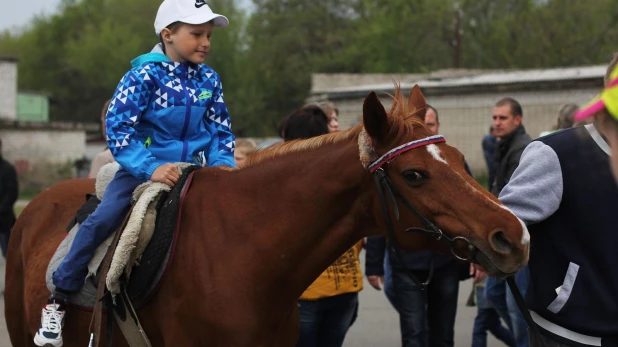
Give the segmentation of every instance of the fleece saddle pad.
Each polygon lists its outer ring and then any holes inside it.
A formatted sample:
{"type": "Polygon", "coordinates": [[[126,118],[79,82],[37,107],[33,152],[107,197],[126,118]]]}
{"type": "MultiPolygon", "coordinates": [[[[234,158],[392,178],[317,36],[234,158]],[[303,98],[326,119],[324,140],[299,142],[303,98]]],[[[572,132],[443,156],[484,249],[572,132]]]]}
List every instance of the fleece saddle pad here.
{"type": "MultiPolygon", "coordinates": [[[[148,243],[141,254],[134,262],[129,264],[130,276],[128,284],[124,284],[129,299],[133,302],[136,309],[143,306],[147,301],[155,293],[159,283],[170,261],[178,231],[176,229],[180,208],[181,200],[188,189],[192,172],[201,167],[197,166],[187,166],[182,168],[182,174],[176,185],[168,192],[162,191],[156,201],[156,221],[153,232],[148,243]]],[[[100,201],[96,196],[89,194],[85,203],[79,210],[68,226],[69,233],[56,251],[48,268],[46,279],[47,285],[51,292],[54,288],[52,277],[53,273],[63,260],[71,246],[80,224],[93,212],[100,201]]],[[[70,302],[73,306],[88,309],[95,306],[98,278],[98,269],[112,241],[113,234],[100,246],[89,264],[89,272],[96,275],[87,277],[80,291],[72,295],[70,302]]],[[[119,253],[115,252],[111,268],[119,253]]],[[[136,248],[134,245],[128,249],[136,248]]],[[[108,287],[110,283],[108,274],[108,287]]],[[[123,238],[124,233],[121,237],[121,243],[123,238]]]]}

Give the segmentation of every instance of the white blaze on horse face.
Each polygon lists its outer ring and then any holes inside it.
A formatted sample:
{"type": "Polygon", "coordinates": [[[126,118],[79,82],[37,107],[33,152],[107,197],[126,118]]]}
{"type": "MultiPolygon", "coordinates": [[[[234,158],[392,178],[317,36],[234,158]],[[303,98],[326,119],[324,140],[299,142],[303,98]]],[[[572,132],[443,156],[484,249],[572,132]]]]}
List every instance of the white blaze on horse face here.
{"type": "Polygon", "coordinates": [[[528,230],[527,227],[523,221],[519,218],[507,207],[503,205],[501,205],[502,208],[508,211],[516,217],[520,223],[522,227],[522,238],[521,243],[522,245],[526,245],[530,243],[530,235],[528,230]]]}
{"type": "Polygon", "coordinates": [[[431,145],[427,145],[427,151],[431,154],[434,159],[448,165],[448,164],[445,159],[441,157],[440,153],[440,149],[434,144],[429,144],[431,145]]]}
{"type": "Polygon", "coordinates": [[[493,200],[487,197],[479,191],[473,186],[469,183],[458,173],[457,173],[462,180],[466,181],[466,187],[474,193],[476,194],[480,194],[486,197],[489,201],[503,209],[507,210],[510,213],[519,221],[522,227],[522,235],[521,244],[526,245],[530,243],[530,235],[528,230],[524,222],[519,218],[507,207],[501,204],[499,204],[493,200]]]}

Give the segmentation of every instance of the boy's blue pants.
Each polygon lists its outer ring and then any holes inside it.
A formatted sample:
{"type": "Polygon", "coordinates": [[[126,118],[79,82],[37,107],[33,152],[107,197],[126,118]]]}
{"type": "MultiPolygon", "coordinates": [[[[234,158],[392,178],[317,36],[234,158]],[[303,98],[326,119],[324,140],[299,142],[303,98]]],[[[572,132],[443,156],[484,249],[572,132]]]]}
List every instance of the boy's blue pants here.
{"type": "Polygon", "coordinates": [[[68,253],[53,275],[53,282],[56,287],[66,291],[75,292],[80,290],[88,273],[88,264],[95,252],[96,248],[120,226],[129,209],[133,191],[139,185],[145,181],[137,178],[121,168],[116,174],[105,190],[103,199],[94,212],[81,224],[68,253]]]}

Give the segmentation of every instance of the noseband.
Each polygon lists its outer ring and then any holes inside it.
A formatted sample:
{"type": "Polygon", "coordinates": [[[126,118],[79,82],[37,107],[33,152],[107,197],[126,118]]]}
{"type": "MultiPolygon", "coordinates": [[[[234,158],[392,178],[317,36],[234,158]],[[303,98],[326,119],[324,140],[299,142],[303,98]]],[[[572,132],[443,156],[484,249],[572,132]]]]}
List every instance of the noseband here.
{"type": "Polygon", "coordinates": [[[390,240],[394,247],[395,253],[402,266],[406,271],[414,283],[424,289],[430,283],[433,273],[433,260],[430,270],[428,278],[424,283],[419,281],[404,264],[399,252],[400,247],[396,237],[390,214],[388,208],[389,202],[392,209],[395,220],[399,220],[399,211],[396,198],[400,200],[408,210],[412,212],[423,224],[424,228],[411,227],[404,230],[406,232],[418,232],[436,240],[444,242],[448,245],[453,256],[460,260],[470,262],[476,262],[477,247],[472,244],[468,238],[460,236],[450,237],[424,216],[407,200],[388,175],[384,167],[401,154],[413,149],[426,146],[431,144],[444,143],[445,139],[443,136],[437,135],[413,141],[397,147],[391,150],[372,162],[367,166],[367,170],[371,173],[377,189],[390,240]],[[467,256],[462,256],[457,253],[454,246],[459,242],[463,242],[466,246],[468,252],[467,256]]]}

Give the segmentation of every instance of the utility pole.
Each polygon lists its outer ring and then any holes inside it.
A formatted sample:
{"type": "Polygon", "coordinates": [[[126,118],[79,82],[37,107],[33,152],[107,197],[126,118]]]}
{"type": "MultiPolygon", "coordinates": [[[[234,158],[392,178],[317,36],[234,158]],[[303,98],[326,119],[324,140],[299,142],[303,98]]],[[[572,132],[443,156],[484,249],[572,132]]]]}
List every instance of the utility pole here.
{"type": "Polygon", "coordinates": [[[455,13],[456,14],[455,21],[455,37],[453,43],[455,51],[454,58],[454,68],[460,68],[462,63],[462,43],[463,29],[461,28],[462,16],[462,10],[457,6],[455,13]]]}

